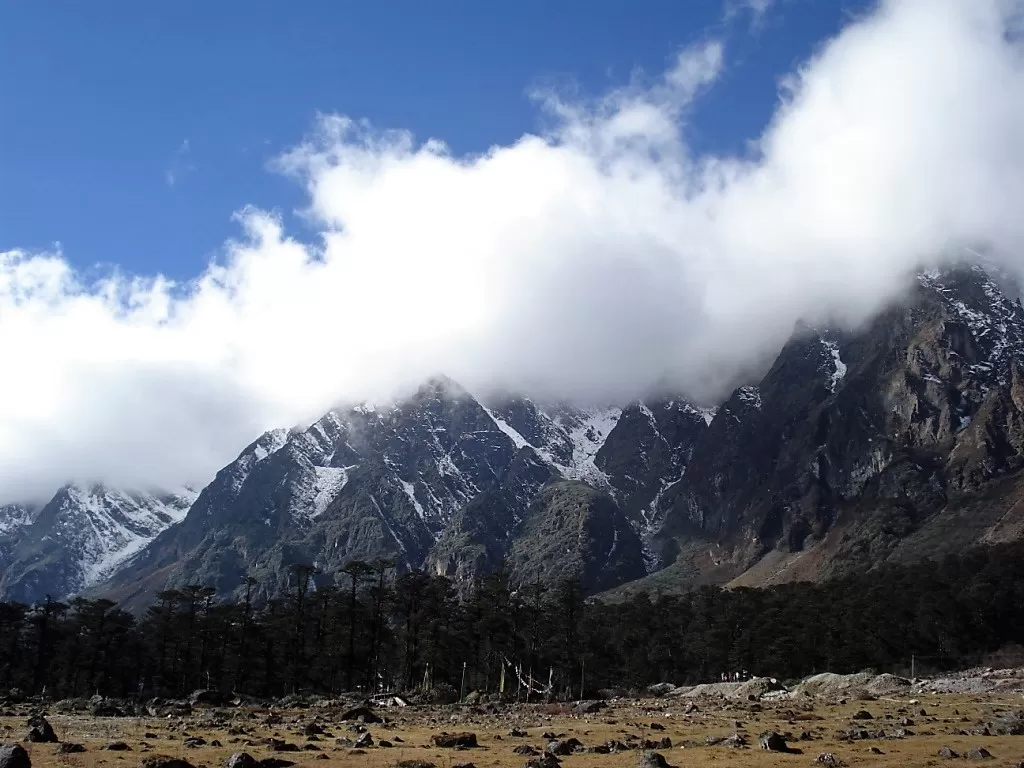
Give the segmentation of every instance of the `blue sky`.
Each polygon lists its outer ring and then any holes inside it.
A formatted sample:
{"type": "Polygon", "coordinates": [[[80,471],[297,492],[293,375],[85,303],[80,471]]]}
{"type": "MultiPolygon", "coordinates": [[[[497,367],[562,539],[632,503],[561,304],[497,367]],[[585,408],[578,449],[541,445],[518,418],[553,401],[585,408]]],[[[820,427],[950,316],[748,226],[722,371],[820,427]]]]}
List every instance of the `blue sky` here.
{"type": "Polygon", "coordinates": [[[167,488],[204,483],[265,429],[309,423],[338,403],[388,403],[440,371],[479,395],[510,390],[542,400],[608,405],[664,394],[710,405],[757,378],[799,324],[853,329],[905,297],[916,273],[981,252],[1014,275],[1024,276],[1024,0],[380,0],[353,2],[0,0],[0,357],[7,371],[0,400],[0,501],[47,498],[67,479],[133,488],[167,488]]]}
{"type": "Polygon", "coordinates": [[[230,214],[248,203],[281,212],[292,231],[303,232],[291,212],[306,199],[295,183],[266,170],[267,162],[308,134],[318,111],[368,119],[378,127],[411,129],[419,139],[441,137],[456,153],[477,152],[538,129],[538,112],[526,94],[535,85],[554,81],[596,94],[625,82],[637,67],[656,76],[677,50],[711,35],[727,41],[727,68],[688,127],[690,145],[699,151],[741,151],[745,141],[758,135],[776,103],[776,78],[789,71],[867,2],[776,0],[757,24],[748,10],[729,17],[720,0],[562,1],[381,0],[369,2],[235,0],[133,3],[0,1],[0,248],[46,249],[60,241],[66,258],[78,268],[115,264],[134,274],[163,273],[177,279],[193,277],[238,229],[230,214]]]}

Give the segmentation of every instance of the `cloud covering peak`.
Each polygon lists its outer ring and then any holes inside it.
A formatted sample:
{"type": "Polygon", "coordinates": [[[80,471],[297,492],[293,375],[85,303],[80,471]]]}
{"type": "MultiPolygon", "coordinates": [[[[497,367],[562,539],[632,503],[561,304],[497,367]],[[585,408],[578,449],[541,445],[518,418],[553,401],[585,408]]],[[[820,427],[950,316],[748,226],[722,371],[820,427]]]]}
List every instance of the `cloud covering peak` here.
{"type": "Polygon", "coordinates": [[[716,393],[778,349],[796,322],[857,324],[900,296],[914,270],[972,247],[991,251],[1019,272],[1024,245],[1024,50],[1020,27],[1024,3],[1014,0],[890,0],[851,24],[782,82],[777,112],[745,156],[696,156],[685,141],[687,120],[728,63],[728,49],[713,39],[682,51],[664,74],[584,102],[553,92],[535,94],[549,129],[477,156],[455,156],[441,140],[383,130],[341,115],[322,116],[313,135],[276,163],[309,191],[308,218],[321,234],[314,243],[295,240],[266,211],[242,209],[240,239],[225,246],[224,257],[188,285],[117,275],[86,284],[58,253],[0,253],[0,359],[5,363],[0,408],[0,501],[48,494],[67,479],[165,487],[205,481],[263,429],[312,419],[340,400],[382,399],[441,370],[475,390],[498,386],[559,398],[622,400],[667,385],[699,397],[716,393]]]}

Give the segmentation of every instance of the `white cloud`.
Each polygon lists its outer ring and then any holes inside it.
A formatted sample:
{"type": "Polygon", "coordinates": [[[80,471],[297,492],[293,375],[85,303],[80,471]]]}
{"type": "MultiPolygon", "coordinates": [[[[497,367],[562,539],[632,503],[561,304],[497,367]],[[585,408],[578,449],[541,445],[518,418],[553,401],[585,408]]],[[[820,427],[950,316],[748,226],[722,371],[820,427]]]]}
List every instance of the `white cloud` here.
{"type": "Polygon", "coordinates": [[[899,296],[913,267],[969,246],[991,248],[1019,269],[1024,238],[1024,64],[1020,39],[1011,28],[1023,4],[1006,0],[892,0],[850,26],[789,78],[779,109],[749,158],[694,156],[683,139],[687,118],[728,59],[716,41],[685,51],[669,71],[652,83],[633,83],[587,105],[548,93],[539,100],[553,127],[474,157],[455,156],[438,139],[419,143],[405,132],[380,132],[343,116],[324,116],[314,136],[279,162],[309,189],[309,216],[323,234],[314,246],[291,239],[276,219],[256,209],[242,212],[243,237],[227,245],[224,259],[188,285],[115,276],[98,285],[83,285],[59,254],[6,253],[0,259],[0,360],[5,361],[0,406],[0,498],[47,492],[67,478],[164,485],[205,480],[262,429],[312,418],[341,398],[381,397],[440,370],[473,387],[504,385],[547,395],[625,399],[666,381],[695,395],[714,391],[776,350],[796,321],[858,323],[899,296]]]}

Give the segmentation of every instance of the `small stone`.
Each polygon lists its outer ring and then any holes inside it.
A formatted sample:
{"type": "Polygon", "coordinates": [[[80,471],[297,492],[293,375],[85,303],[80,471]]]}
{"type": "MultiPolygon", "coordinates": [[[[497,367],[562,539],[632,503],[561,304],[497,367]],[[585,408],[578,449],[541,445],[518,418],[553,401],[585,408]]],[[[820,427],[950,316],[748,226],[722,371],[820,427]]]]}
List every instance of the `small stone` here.
{"type": "Polygon", "coordinates": [[[132,751],[132,748],[126,743],[122,741],[116,741],[118,742],[113,742],[107,745],[104,749],[110,751],[132,751]]]}
{"type": "Polygon", "coordinates": [[[959,754],[947,746],[944,746],[939,749],[938,754],[939,758],[950,759],[954,759],[959,757],[959,754]]]}
{"type": "Polygon", "coordinates": [[[992,755],[985,747],[974,747],[966,753],[965,757],[972,760],[978,760],[991,759],[992,755]]]}
{"type": "Polygon", "coordinates": [[[72,754],[85,752],[86,750],[84,746],[77,743],[65,742],[60,745],[57,750],[57,754],[72,754]]]}

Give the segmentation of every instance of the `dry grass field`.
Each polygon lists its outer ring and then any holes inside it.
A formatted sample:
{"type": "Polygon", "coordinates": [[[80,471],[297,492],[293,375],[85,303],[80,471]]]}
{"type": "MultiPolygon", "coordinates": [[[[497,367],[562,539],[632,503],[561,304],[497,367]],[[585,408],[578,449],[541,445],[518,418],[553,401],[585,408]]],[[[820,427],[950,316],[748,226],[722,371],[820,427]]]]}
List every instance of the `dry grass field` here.
{"type": "Polygon", "coordinates": [[[669,738],[672,745],[657,749],[672,766],[803,766],[817,764],[819,755],[833,754],[840,765],[926,766],[976,763],[965,755],[980,746],[992,754],[982,764],[1010,766],[1024,760],[1024,736],[997,736],[986,730],[997,718],[1024,708],[1022,693],[985,693],[981,694],[929,694],[831,702],[808,700],[749,701],[668,699],[614,700],[598,711],[587,715],[568,705],[451,706],[384,708],[374,710],[387,722],[362,725],[341,719],[344,705],[285,710],[234,708],[198,709],[185,718],[108,718],[50,713],[47,717],[61,741],[82,744],[84,753],[59,754],[60,744],[24,743],[30,709],[7,710],[0,722],[4,742],[22,741],[36,768],[81,768],[137,766],[153,754],[181,758],[196,766],[218,768],[234,752],[245,751],[258,760],[275,756],[301,766],[390,768],[404,761],[427,761],[441,768],[471,763],[478,768],[522,768],[531,757],[514,750],[527,744],[542,753],[552,735],[559,739],[575,738],[586,748],[617,742],[629,748],[605,754],[582,751],[560,757],[564,768],[607,768],[637,765],[644,751],[637,744],[669,738]],[[444,749],[433,745],[432,738],[442,732],[474,732],[480,745],[473,749],[444,749]],[[771,730],[786,736],[791,752],[767,752],[758,746],[758,735],[771,730]],[[375,746],[356,750],[347,744],[359,737],[358,727],[368,729],[375,746]],[[708,743],[737,733],[746,738],[745,747],[708,743]],[[124,741],[131,751],[108,751],[107,744],[124,741]],[[284,740],[293,751],[275,750],[269,739],[284,740]],[[961,754],[955,759],[939,757],[942,746],[961,754]],[[200,737],[206,744],[186,747],[186,739],[200,737]],[[853,741],[845,735],[852,730],[861,731],[853,741]],[[526,732],[525,736],[509,735],[514,728],[526,732]],[[863,709],[872,718],[854,718],[863,709]]]}

